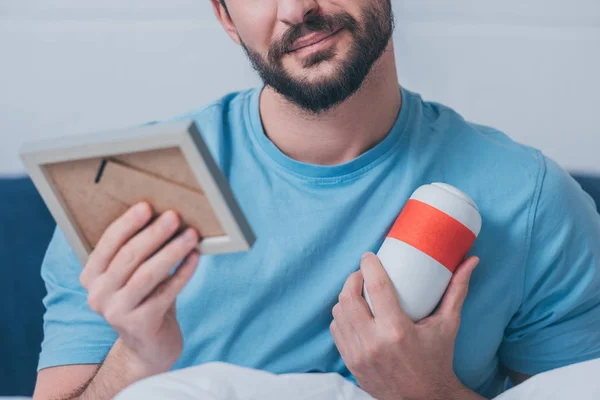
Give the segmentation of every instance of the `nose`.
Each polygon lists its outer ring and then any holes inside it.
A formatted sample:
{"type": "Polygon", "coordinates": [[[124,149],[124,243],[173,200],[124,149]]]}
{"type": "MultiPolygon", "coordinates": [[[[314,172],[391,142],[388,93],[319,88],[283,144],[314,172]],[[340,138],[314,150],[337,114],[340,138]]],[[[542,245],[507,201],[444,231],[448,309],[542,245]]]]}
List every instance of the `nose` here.
{"type": "Polygon", "coordinates": [[[307,17],[318,12],[319,6],[316,0],[278,0],[278,19],[283,22],[289,25],[295,25],[303,23],[307,17]]]}

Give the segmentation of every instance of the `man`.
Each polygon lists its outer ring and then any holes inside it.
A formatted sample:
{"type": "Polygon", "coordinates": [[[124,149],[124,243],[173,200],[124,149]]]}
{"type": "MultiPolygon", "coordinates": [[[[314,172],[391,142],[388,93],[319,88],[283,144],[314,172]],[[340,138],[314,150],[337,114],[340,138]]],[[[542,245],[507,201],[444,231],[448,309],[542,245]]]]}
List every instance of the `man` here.
{"type": "Polygon", "coordinates": [[[466,122],[451,109],[426,101],[398,85],[392,42],[393,20],[390,0],[212,0],[216,15],[230,37],[243,47],[266,86],[227,96],[202,110],[185,115],[195,119],[259,239],[249,253],[202,257],[191,250],[199,238],[193,230],[169,242],[179,223],[176,213],[170,211],[153,220],[149,204],[138,204],[109,227],[83,271],[58,229],[51,243],[42,270],[47,289],[44,339],[35,398],[107,399],[137,380],[173,369],[219,361],[276,373],[301,372],[335,372],[355,381],[367,392],[378,399],[477,399],[502,392],[506,376],[517,382],[547,370],[600,356],[600,219],[591,200],[564,170],[535,150],[515,143],[498,131],[466,122]],[[475,200],[483,217],[483,229],[475,245],[471,257],[460,266],[435,314],[414,325],[402,312],[386,274],[372,251],[376,251],[410,194],[420,185],[436,181],[453,184],[475,200]],[[367,313],[360,289],[364,281],[373,300],[374,315],[367,313]],[[168,273],[183,258],[182,264],[171,278],[168,273]]]}

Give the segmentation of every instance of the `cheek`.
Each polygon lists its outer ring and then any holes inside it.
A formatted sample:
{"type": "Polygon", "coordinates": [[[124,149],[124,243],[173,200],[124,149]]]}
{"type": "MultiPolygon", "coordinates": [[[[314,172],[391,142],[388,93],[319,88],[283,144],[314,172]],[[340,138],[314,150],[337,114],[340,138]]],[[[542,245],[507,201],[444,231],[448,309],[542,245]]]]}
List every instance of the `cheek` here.
{"type": "Polygon", "coordinates": [[[253,50],[262,54],[266,53],[273,39],[282,34],[285,28],[279,33],[278,29],[282,29],[279,25],[277,19],[277,0],[229,0],[231,17],[234,23],[238,33],[244,43],[253,50]]]}
{"type": "Polygon", "coordinates": [[[342,12],[350,14],[351,16],[360,21],[361,11],[381,0],[333,0],[329,1],[324,1],[320,3],[321,10],[325,14],[336,14],[342,12]]]}

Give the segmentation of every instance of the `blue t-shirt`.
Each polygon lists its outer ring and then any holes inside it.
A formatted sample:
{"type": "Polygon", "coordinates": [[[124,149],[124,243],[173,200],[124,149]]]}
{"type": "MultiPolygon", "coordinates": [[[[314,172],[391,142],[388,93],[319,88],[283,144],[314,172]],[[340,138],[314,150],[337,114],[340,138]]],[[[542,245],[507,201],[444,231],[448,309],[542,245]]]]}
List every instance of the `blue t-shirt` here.
{"type": "MultiPolygon", "coordinates": [[[[185,341],[183,353],[175,369],[218,360],[278,373],[299,372],[335,372],[350,377],[330,335],[331,310],[347,277],[359,267],[360,256],[367,251],[376,252],[411,193],[421,185],[435,181],[448,183],[467,193],[480,206],[484,228],[471,252],[482,259],[473,275],[456,344],[454,369],[464,384],[489,397],[501,391],[506,377],[501,364],[512,370],[532,374],[600,356],[600,219],[592,200],[564,170],[537,150],[518,144],[494,129],[469,123],[450,108],[422,100],[420,96],[402,88],[403,105],[395,126],[383,141],[359,157],[343,165],[319,166],[295,161],[284,154],[265,136],[259,111],[260,88],[226,96],[208,107],[181,116],[194,119],[258,238],[250,252],[201,257],[200,266],[178,299],[177,310],[185,341]]],[[[43,261],[42,274],[48,293],[45,299],[44,338],[38,369],[59,365],[102,362],[117,337],[113,329],[87,306],[86,292],[78,282],[82,267],[58,228],[43,261]]]]}

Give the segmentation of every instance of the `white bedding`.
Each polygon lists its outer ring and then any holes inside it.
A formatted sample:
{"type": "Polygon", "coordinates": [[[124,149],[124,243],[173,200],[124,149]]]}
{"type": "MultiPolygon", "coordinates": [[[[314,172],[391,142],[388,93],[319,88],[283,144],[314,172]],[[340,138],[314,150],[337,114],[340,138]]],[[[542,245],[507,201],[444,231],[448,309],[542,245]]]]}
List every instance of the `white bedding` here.
{"type": "MultiPolygon", "coordinates": [[[[274,375],[266,372],[243,368],[223,363],[211,363],[156,376],[137,383],[117,395],[116,400],[144,399],[203,400],[308,400],[369,400],[373,398],[336,374],[300,374],[274,375]]],[[[600,400],[600,358],[547,372],[536,376],[495,398],[494,400],[600,400]]],[[[25,397],[0,397],[0,400],[29,400],[25,397]]]]}
{"type": "MultiPolygon", "coordinates": [[[[223,363],[211,363],[159,375],[139,382],[126,389],[115,398],[119,400],[131,400],[143,398],[147,400],[162,399],[191,400],[309,400],[371,400],[371,396],[337,374],[294,374],[276,375],[261,371],[239,367],[223,363]]],[[[600,359],[553,370],[536,376],[499,396],[494,400],[572,400],[600,400],[600,359]]]]}
{"type": "Polygon", "coordinates": [[[553,370],[542,374],[536,375],[520,385],[498,396],[495,400],[522,400],[526,399],[561,400],[600,400],[600,359],[597,359],[553,370]]]}
{"type": "Polygon", "coordinates": [[[275,375],[267,372],[235,366],[223,363],[210,363],[163,374],[141,381],[129,387],[115,397],[115,400],[130,400],[143,399],[148,400],[163,399],[186,400],[310,400],[335,400],[339,399],[350,400],[372,400],[372,397],[338,374],[295,374],[275,375]]]}

